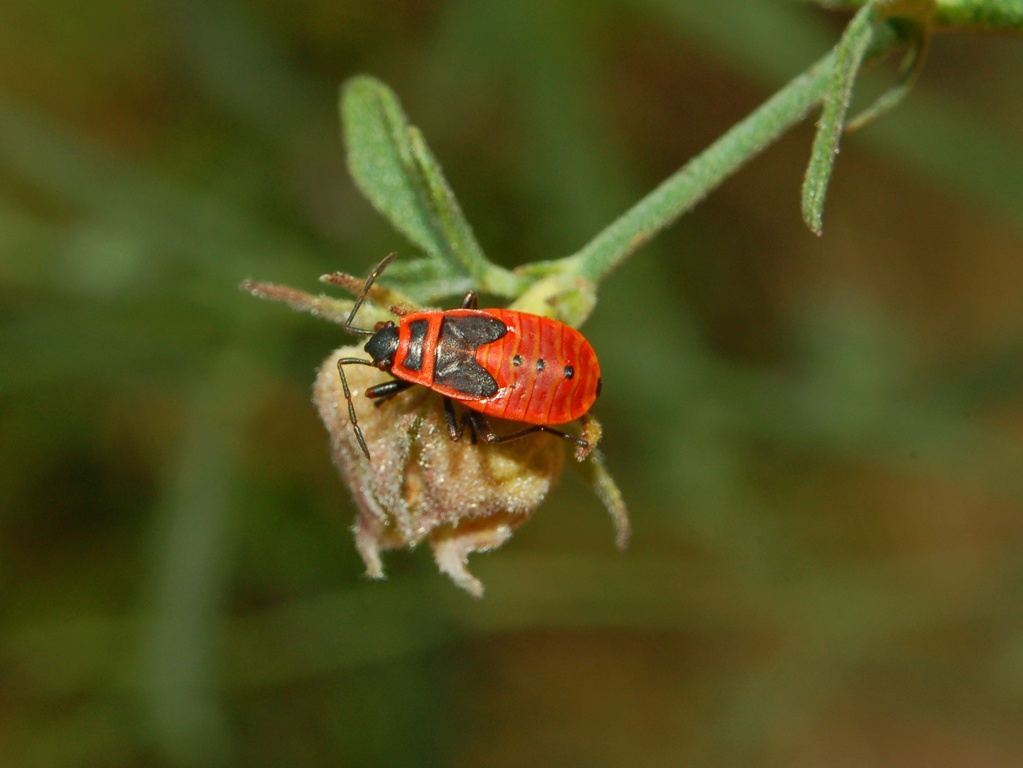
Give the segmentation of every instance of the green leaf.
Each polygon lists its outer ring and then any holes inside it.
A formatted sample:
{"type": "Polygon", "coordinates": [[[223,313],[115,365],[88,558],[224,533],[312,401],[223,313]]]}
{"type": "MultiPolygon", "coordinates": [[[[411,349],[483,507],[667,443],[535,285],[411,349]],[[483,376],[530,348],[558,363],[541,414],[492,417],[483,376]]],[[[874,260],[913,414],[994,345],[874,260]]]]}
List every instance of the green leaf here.
{"type": "Polygon", "coordinates": [[[385,84],[371,77],[359,76],[348,81],[342,89],[341,112],[349,169],[358,187],[374,206],[399,230],[437,262],[435,278],[449,281],[456,275],[470,275],[484,291],[514,296],[522,281],[487,260],[436,160],[418,129],[410,125],[396,96],[385,84]]]}
{"type": "Polygon", "coordinates": [[[626,549],[631,533],[631,528],[627,508],[622,493],[607,469],[603,454],[598,450],[594,450],[583,464],[573,465],[591,485],[592,489],[611,516],[616,532],[616,545],[622,552],[626,549]]]}
{"type": "Polygon", "coordinates": [[[910,48],[900,64],[899,73],[895,83],[867,109],[847,122],[845,130],[849,132],[856,130],[871,122],[901,103],[915,83],[923,67],[933,30],[936,7],[935,0],[893,0],[877,6],[880,15],[891,18],[893,23],[900,29],[900,36],[910,41],[910,48]]]}
{"type": "Polygon", "coordinates": [[[822,214],[826,190],[829,182],[850,102],[854,83],[874,36],[874,3],[860,9],[848,26],[835,50],[835,62],[832,79],[823,98],[823,107],[811,153],[811,158],[804,181],[802,196],[802,209],[804,220],[814,233],[820,234],[822,229],[822,214]]]}
{"type": "Polygon", "coordinates": [[[870,0],[855,14],[835,49],[835,61],[832,79],[823,97],[823,107],[802,191],[802,210],[805,223],[817,234],[821,233],[824,200],[842,133],[856,129],[875,119],[901,102],[914,83],[922,67],[934,24],[937,7],[935,0],[870,0]],[[882,39],[893,34],[896,40],[910,42],[910,51],[903,60],[896,83],[860,115],[851,120],[846,120],[854,84],[865,60],[878,53],[882,39]]]}
{"type": "Polygon", "coordinates": [[[357,185],[370,202],[416,245],[432,256],[439,255],[444,249],[431,222],[422,182],[417,173],[408,136],[408,125],[399,103],[390,90],[376,79],[356,76],[342,87],[341,114],[349,169],[357,185]]]}

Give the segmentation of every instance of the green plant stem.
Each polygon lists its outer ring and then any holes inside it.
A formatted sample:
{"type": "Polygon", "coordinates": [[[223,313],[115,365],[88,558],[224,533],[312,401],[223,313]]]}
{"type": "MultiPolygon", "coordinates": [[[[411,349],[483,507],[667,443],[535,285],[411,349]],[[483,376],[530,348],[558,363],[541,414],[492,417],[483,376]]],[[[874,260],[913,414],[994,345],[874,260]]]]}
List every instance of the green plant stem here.
{"type": "MultiPolygon", "coordinates": [[[[579,251],[564,260],[572,274],[597,283],[655,235],[675,222],[733,173],[802,119],[818,103],[834,76],[837,57],[834,51],[821,59],[800,76],[790,82],[767,101],[616,220],[579,251]]],[[[896,32],[886,25],[879,32],[865,58],[870,59],[887,52],[899,42],[896,32]]]]}
{"type": "MultiPolygon", "coordinates": [[[[982,32],[995,31],[1010,33],[1023,33],[1023,3],[1018,0],[936,0],[934,18],[937,27],[947,30],[951,29],[982,32]]],[[[868,4],[869,0],[815,0],[815,4],[838,10],[856,10],[868,4]]]]}
{"type": "Polygon", "coordinates": [[[575,263],[575,273],[597,283],[655,235],[672,224],[697,204],[736,170],[803,118],[820,99],[830,80],[836,57],[831,52],[801,76],[796,78],[746,118],[732,128],[701,154],[694,158],[601,232],[581,250],[568,258],[575,263]]]}

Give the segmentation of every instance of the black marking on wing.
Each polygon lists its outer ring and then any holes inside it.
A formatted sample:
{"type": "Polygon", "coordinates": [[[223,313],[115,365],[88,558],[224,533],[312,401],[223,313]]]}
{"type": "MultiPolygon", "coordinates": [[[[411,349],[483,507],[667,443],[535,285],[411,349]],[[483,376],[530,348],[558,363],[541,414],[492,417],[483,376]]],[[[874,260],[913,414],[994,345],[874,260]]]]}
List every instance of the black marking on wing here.
{"type": "Polygon", "coordinates": [[[498,318],[486,315],[457,316],[447,316],[443,318],[436,351],[434,378],[434,384],[446,386],[466,395],[476,398],[487,398],[497,394],[499,387],[492,375],[475,361],[477,347],[501,339],[507,332],[507,327],[498,318]]]}
{"type": "Polygon", "coordinates": [[[464,316],[454,316],[446,315],[442,320],[440,338],[442,342],[451,341],[456,347],[471,348],[473,354],[478,347],[498,340],[507,334],[508,328],[499,318],[485,314],[476,314],[464,316]]]}
{"type": "Polygon", "coordinates": [[[409,323],[410,339],[407,354],[402,362],[402,366],[409,371],[420,371],[422,366],[423,345],[429,324],[427,320],[417,320],[409,323]]]}

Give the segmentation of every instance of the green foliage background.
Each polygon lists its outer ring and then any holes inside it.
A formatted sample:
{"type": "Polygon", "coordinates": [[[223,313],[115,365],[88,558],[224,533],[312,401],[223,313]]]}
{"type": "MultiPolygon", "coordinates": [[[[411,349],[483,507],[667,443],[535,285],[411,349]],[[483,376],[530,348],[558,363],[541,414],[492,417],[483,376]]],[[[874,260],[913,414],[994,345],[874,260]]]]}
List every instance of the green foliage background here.
{"type": "MultiPolygon", "coordinates": [[[[473,562],[489,593],[475,603],[436,573],[426,552],[390,554],[387,583],[366,583],[347,529],[353,513],[309,398],[313,371],[342,338],[338,328],[255,300],[236,289],[247,276],[317,290],[316,276],[337,269],[361,274],[390,250],[412,250],[358,195],[345,171],[336,106],[339,83],[365,71],[391,84],[431,145],[489,257],[508,267],[567,255],[832,46],[848,18],[795,4],[671,0],[375,2],[9,1],[0,6],[0,758],[2,766],[621,765],[1018,765],[1023,759],[1023,137],[1023,41],[1008,38],[939,36],[917,87],[897,110],[843,141],[818,239],[800,222],[799,197],[813,126],[793,131],[607,280],[585,331],[602,357],[604,450],[631,508],[635,533],[629,552],[618,555],[605,513],[584,484],[572,476],[506,548],[473,562]]],[[[865,104],[892,79],[882,70],[857,85],[865,104]]]]}

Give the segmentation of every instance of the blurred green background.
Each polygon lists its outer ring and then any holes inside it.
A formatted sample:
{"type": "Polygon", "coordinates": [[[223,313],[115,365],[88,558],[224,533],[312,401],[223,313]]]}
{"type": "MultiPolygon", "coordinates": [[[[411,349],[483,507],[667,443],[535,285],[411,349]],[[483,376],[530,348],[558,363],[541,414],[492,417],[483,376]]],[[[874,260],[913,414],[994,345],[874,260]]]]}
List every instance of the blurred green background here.
{"type": "MultiPolygon", "coordinates": [[[[309,398],[314,370],[342,340],[340,329],[240,293],[243,277],[313,289],[324,271],[364,272],[389,250],[412,251],[359,196],[345,173],[336,106],[340,82],[363,71],[389,82],[428,139],[490,256],[507,267],[568,254],[834,44],[846,19],[798,4],[676,0],[372,2],[308,0],[4,1],[0,23],[0,766],[485,766],[556,765],[1014,766],[1023,764],[1023,105],[1023,40],[954,36],[937,38],[920,84],[903,107],[844,142],[818,239],[800,223],[798,197],[813,127],[788,135],[612,276],[585,331],[602,357],[604,452],[630,506],[635,532],[629,552],[616,554],[609,519],[586,485],[569,471],[555,494],[503,550],[472,561],[488,595],[474,602],[435,571],[427,551],[389,553],[387,582],[366,582],[348,530],[354,511],[309,398]]],[[[892,75],[880,70],[863,87],[877,91],[892,75]]]]}

